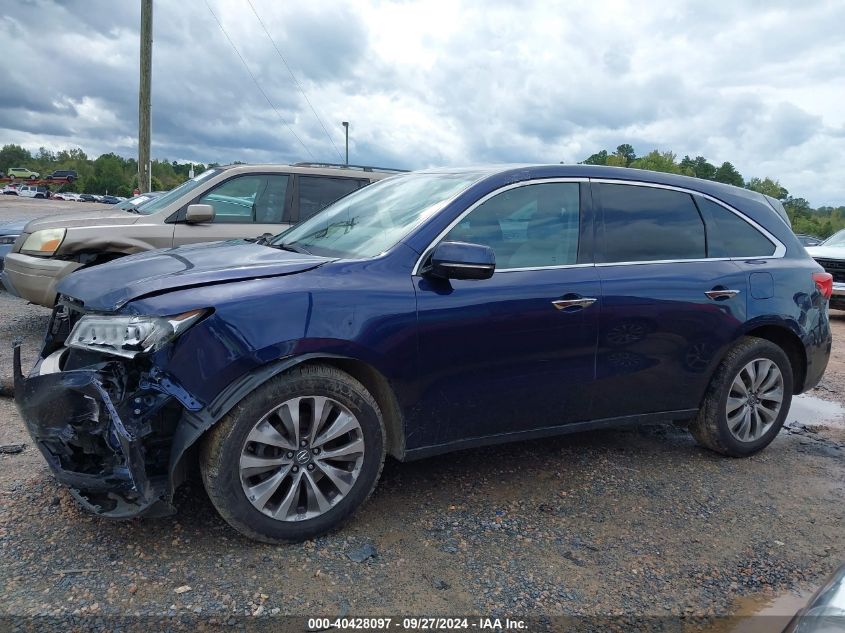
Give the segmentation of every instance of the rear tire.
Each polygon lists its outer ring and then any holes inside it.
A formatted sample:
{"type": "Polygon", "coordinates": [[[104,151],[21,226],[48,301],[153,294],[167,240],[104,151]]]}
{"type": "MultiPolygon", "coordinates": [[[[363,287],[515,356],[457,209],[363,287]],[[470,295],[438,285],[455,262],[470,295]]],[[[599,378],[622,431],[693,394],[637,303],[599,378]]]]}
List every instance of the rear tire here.
{"type": "Polygon", "coordinates": [[[380,408],[367,390],[354,378],[332,367],[320,365],[306,365],[294,368],[270,380],[253,391],[207,433],[200,447],[200,465],[204,485],[215,508],[232,527],[248,537],[270,543],[299,542],[326,533],[347,521],[372,493],[380,475],[385,455],[385,434],[380,408]],[[327,441],[333,429],[347,428],[352,429],[327,441]],[[336,461],[329,453],[343,454],[336,461]]]}
{"type": "Polygon", "coordinates": [[[781,429],[790,408],[793,388],[793,373],[789,359],[782,349],[770,341],[754,337],[744,337],[728,352],[712,378],[698,414],[689,425],[689,430],[700,444],[716,452],[733,457],[743,457],[755,454],[770,444],[781,429]]]}

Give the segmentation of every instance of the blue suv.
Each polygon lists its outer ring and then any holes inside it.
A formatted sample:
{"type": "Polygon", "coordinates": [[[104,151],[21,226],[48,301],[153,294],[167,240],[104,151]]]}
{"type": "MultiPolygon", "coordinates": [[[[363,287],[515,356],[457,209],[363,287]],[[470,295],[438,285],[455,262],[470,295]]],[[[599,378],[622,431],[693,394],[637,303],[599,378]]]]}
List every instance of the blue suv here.
{"type": "Polygon", "coordinates": [[[348,195],[319,214],[273,238],[233,241],[146,252],[75,273],[63,280],[40,359],[26,379],[15,353],[16,401],[32,437],[56,475],[88,510],[111,518],[171,513],[174,492],[197,465],[209,495],[222,517],[245,535],[270,543],[313,538],[347,519],[373,491],[387,454],[403,461],[463,448],[613,426],[671,422],[687,425],[699,444],[727,456],[748,456],[766,447],[780,431],[793,396],[819,383],[832,348],[827,308],[833,282],[797,241],[778,202],[747,190],[691,178],[620,168],[554,165],[430,170],[395,176],[348,195]]]}

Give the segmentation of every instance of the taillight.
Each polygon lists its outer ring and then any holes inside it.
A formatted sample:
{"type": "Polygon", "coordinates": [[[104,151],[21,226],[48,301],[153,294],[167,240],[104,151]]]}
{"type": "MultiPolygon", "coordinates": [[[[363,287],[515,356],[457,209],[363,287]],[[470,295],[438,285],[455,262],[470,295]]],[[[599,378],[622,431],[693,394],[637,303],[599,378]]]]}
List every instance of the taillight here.
{"type": "Polygon", "coordinates": [[[833,284],[833,278],[831,274],[826,272],[816,272],[811,275],[816,286],[825,299],[829,300],[832,296],[833,284]]]}

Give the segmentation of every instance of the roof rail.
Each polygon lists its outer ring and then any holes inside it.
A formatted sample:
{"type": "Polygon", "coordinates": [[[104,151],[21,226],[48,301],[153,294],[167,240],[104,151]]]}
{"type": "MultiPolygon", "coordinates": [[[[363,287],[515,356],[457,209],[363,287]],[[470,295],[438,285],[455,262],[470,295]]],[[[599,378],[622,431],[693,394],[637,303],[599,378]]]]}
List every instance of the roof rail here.
{"type": "Polygon", "coordinates": [[[404,173],[410,170],[393,168],[370,166],[347,164],[315,162],[299,162],[292,165],[299,167],[309,167],[322,168],[326,167],[359,170],[366,172],[373,172],[377,171],[382,172],[387,172],[404,173]]]}

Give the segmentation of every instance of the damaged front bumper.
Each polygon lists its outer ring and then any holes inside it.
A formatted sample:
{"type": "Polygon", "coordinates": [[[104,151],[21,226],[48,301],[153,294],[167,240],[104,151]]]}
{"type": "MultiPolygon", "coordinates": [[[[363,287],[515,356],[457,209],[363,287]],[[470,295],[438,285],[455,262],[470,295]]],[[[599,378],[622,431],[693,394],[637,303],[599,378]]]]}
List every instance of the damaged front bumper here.
{"type": "Polygon", "coordinates": [[[40,360],[26,378],[21,371],[20,347],[15,347],[14,355],[15,401],[31,436],[58,480],[69,487],[74,497],[89,511],[110,518],[126,518],[140,515],[157,516],[171,514],[175,511],[171,502],[173,484],[170,480],[169,460],[173,433],[186,404],[195,409],[198,405],[185,399],[174,384],[152,371],[141,373],[120,360],[108,359],[74,369],[62,369],[63,359],[69,350],[62,348],[40,360]]]}

